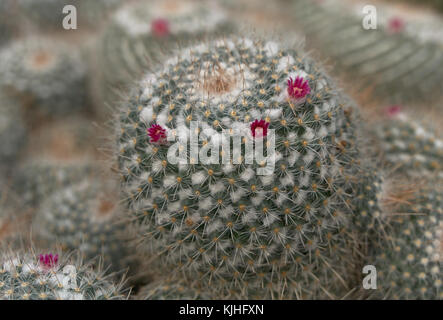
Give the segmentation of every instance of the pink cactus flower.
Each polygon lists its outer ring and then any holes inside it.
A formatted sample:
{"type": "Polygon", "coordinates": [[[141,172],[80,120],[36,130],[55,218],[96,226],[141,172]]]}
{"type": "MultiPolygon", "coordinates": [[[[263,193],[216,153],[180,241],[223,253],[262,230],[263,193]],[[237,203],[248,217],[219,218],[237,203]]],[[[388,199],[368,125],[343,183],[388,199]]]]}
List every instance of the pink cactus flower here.
{"type": "Polygon", "coordinates": [[[398,17],[393,17],[389,20],[388,25],[388,30],[392,33],[398,33],[404,30],[405,26],[405,24],[404,20],[398,17]]]}
{"type": "Polygon", "coordinates": [[[311,90],[308,81],[304,79],[301,77],[297,76],[295,80],[294,80],[290,77],[287,82],[288,88],[287,87],[288,96],[292,98],[292,99],[299,100],[304,98],[309,94],[311,90]]]}
{"type": "Polygon", "coordinates": [[[56,266],[58,262],[58,258],[59,258],[58,254],[53,255],[52,253],[48,254],[40,254],[39,257],[39,261],[42,266],[46,268],[52,268],[56,266]]]}
{"type": "Polygon", "coordinates": [[[402,107],[398,105],[394,105],[387,107],[385,113],[386,111],[386,115],[391,118],[394,117],[398,116],[401,112],[402,111],[402,107]]]}
{"type": "Polygon", "coordinates": [[[166,142],[167,135],[166,134],[166,130],[159,125],[155,124],[154,124],[149,128],[147,130],[148,135],[150,138],[150,142],[153,143],[157,143],[161,144],[166,142]]]}
{"type": "Polygon", "coordinates": [[[258,138],[267,136],[267,132],[269,125],[269,123],[264,120],[254,120],[256,121],[252,122],[250,127],[251,129],[252,134],[254,138],[258,138]]]}
{"type": "Polygon", "coordinates": [[[151,30],[155,37],[165,37],[169,35],[170,31],[169,23],[166,19],[160,18],[153,20],[151,24],[151,30]]]}

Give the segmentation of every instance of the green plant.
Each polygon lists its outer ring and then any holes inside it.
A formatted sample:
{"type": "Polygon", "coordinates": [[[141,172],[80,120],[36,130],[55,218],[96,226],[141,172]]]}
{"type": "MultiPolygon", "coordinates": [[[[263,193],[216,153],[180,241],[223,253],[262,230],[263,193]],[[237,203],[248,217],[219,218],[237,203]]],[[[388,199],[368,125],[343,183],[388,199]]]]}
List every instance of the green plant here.
{"type": "Polygon", "coordinates": [[[81,260],[75,260],[67,256],[60,256],[57,254],[43,254],[37,255],[32,252],[18,253],[2,252],[0,260],[0,300],[107,300],[124,299],[121,289],[121,284],[115,284],[108,280],[101,272],[93,271],[88,264],[83,264],[81,260]]]}
{"type": "MultiPolygon", "coordinates": [[[[330,79],[301,50],[281,48],[278,43],[232,38],[198,45],[178,52],[176,56],[167,60],[159,71],[147,74],[133,89],[118,118],[118,157],[124,195],[135,223],[141,228],[140,240],[144,240],[145,250],[159,253],[169,265],[202,281],[219,281],[228,288],[247,289],[265,298],[295,298],[336,297],[346,294],[346,269],[352,265],[351,242],[347,229],[352,222],[351,202],[357,191],[359,180],[359,149],[355,139],[360,134],[356,129],[356,108],[339,93],[330,79]],[[186,163],[173,163],[167,155],[171,145],[167,138],[187,141],[194,132],[191,121],[199,121],[198,148],[218,148],[225,138],[221,130],[236,130],[242,134],[241,151],[245,150],[247,140],[256,143],[267,139],[268,130],[275,130],[275,168],[273,174],[261,176],[258,170],[271,162],[245,163],[244,158],[225,163],[205,164],[189,154],[188,146],[183,147],[188,153],[184,158],[186,163]]],[[[218,156],[218,149],[212,149],[210,154],[218,156]]]]}
{"type": "Polygon", "coordinates": [[[362,89],[373,89],[373,94],[388,100],[392,103],[429,100],[438,97],[441,89],[443,74],[440,67],[443,62],[443,54],[440,44],[429,41],[423,41],[411,35],[404,31],[402,20],[398,19],[384,25],[378,25],[377,29],[365,30],[362,25],[363,18],[342,4],[335,1],[324,1],[324,3],[304,0],[296,0],[294,6],[294,13],[297,23],[301,26],[308,38],[323,55],[323,57],[334,61],[338,72],[346,71],[350,75],[360,78],[360,85],[362,89]]]}
{"type": "Polygon", "coordinates": [[[0,87],[18,97],[26,106],[30,107],[37,114],[49,117],[64,115],[77,111],[84,107],[87,95],[86,66],[83,61],[80,53],[69,46],[63,43],[45,38],[27,38],[14,41],[0,52],[0,72],[2,76],[0,80],[0,87]]]}

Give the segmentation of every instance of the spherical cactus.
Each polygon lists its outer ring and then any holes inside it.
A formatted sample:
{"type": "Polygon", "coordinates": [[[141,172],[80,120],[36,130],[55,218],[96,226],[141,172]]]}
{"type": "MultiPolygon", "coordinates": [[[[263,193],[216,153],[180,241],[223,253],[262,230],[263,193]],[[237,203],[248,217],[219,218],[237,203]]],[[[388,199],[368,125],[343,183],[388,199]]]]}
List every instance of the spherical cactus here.
{"type": "Polygon", "coordinates": [[[283,49],[276,43],[234,38],[202,44],[182,51],[165,63],[163,69],[146,76],[133,91],[119,116],[118,135],[119,164],[123,181],[123,192],[134,218],[141,228],[146,250],[151,246],[170,263],[205,279],[226,278],[228,286],[248,286],[277,297],[293,295],[299,298],[323,295],[333,296],[334,281],[345,283],[346,272],[342,269],[351,264],[346,227],[351,223],[352,212],[350,206],[359,179],[351,178],[358,173],[358,147],[355,142],[355,108],[340,95],[329,78],[307,57],[297,50],[283,49]],[[262,142],[267,146],[267,158],[247,160],[252,153],[252,144],[259,148],[262,142]],[[231,134],[234,149],[230,157],[231,134]],[[220,154],[220,144],[225,146],[220,154]],[[175,157],[178,149],[179,161],[175,157]]]}
{"type": "Polygon", "coordinates": [[[0,52],[0,72],[2,76],[0,80],[0,87],[14,93],[26,104],[32,107],[37,114],[48,117],[70,113],[74,112],[84,107],[87,93],[86,74],[86,67],[78,51],[62,43],[47,39],[28,38],[24,40],[17,40],[0,52]]]}
{"type": "Polygon", "coordinates": [[[365,30],[362,26],[363,13],[361,9],[357,14],[336,0],[318,1],[296,0],[294,14],[305,33],[325,55],[325,58],[332,58],[336,62],[338,71],[346,71],[353,76],[357,75],[363,80],[361,86],[365,89],[371,89],[377,95],[394,103],[403,102],[428,100],[440,97],[442,86],[443,73],[440,67],[443,62],[443,55],[440,43],[419,39],[403,30],[401,21],[388,20],[385,25],[380,24],[375,30],[365,30]],[[335,26],[329,29],[330,24],[335,26]]]}
{"type": "Polygon", "coordinates": [[[51,161],[36,160],[25,162],[19,167],[18,167],[14,176],[14,190],[21,196],[22,203],[32,208],[37,208],[42,202],[45,199],[54,192],[65,186],[80,182],[86,179],[94,173],[96,169],[89,161],[77,161],[70,163],[59,163],[51,161]]]}
{"type": "Polygon", "coordinates": [[[377,298],[394,299],[443,299],[441,266],[443,251],[442,243],[443,235],[443,188],[440,180],[427,187],[422,187],[414,193],[414,198],[401,203],[397,211],[391,213],[391,217],[393,230],[389,235],[384,247],[378,251],[378,255],[369,258],[367,262],[376,266],[378,275],[377,284],[378,288],[375,295],[377,298]]]}
{"type": "Polygon", "coordinates": [[[123,299],[124,297],[120,290],[121,284],[115,284],[105,278],[101,272],[93,271],[88,265],[84,265],[80,260],[76,261],[57,254],[42,254],[38,255],[31,253],[2,253],[0,259],[0,300],[108,300],[123,299]]]}
{"type": "Polygon", "coordinates": [[[411,116],[399,106],[392,106],[386,109],[387,119],[379,123],[375,128],[375,132],[379,139],[378,145],[389,167],[393,167],[405,174],[416,177],[431,176],[438,176],[443,177],[443,141],[432,128],[430,124],[411,116]]]}
{"type": "Polygon", "coordinates": [[[128,231],[122,219],[122,213],[117,202],[118,197],[112,196],[114,193],[104,184],[90,180],[86,180],[80,183],[65,186],[46,198],[35,216],[33,225],[36,238],[35,243],[44,248],[50,248],[57,244],[65,251],[78,250],[86,260],[92,259],[98,256],[102,256],[104,267],[112,271],[124,271],[130,267],[130,253],[128,247],[129,240],[128,231]]]}
{"type": "Polygon", "coordinates": [[[17,160],[19,154],[26,142],[26,130],[25,125],[20,108],[15,102],[4,95],[0,93],[0,169],[1,175],[6,167],[10,168],[17,160]]]}
{"type": "MultiPolygon", "coordinates": [[[[188,0],[181,1],[173,0],[153,0],[146,2],[130,4],[121,8],[115,12],[104,34],[99,55],[104,79],[105,93],[108,88],[112,89],[118,85],[124,85],[129,80],[131,85],[134,80],[134,74],[142,75],[142,71],[150,61],[160,58],[162,52],[179,43],[183,45],[206,35],[221,34],[230,30],[227,15],[215,2],[188,0]]],[[[109,99],[108,93],[104,98],[109,99]]]]}

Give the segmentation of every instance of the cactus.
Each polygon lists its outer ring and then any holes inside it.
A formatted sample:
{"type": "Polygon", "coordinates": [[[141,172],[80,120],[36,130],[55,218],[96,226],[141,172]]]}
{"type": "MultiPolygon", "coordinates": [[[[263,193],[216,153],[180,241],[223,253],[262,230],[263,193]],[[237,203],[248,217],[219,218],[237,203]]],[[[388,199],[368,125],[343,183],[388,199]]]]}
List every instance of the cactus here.
{"type": "Polygon", "coordinates": [[[362,26],[362,18],[353,13],[342,13],[348,10],[336,1],[315,2],[304,0],[296,0],[294,13],[297,20],[305,32],[321,49],[322,53],[327,54],[337,62],[337,70],[344,70],[363,79],[361,87],[374,89],[374,93],[385,99],[389,99],[391,103],[399,103],[413,100],[418,101],[435,99],[441,91],[443,74],[440,67],[443,62],[443,51],[440,44],[429,41],[424,42],[405,32],[396,23],[380,26],[375,30],[364,30],[362,26]]]}
{"type": "Polygon", "coordinates": [[[369,258],[367,262],[376,265],[378,277],[377,283],[378,287],[374,298],[393,299],[443,299],[443,294],[441,290],[442,282],[441,268],[443,224],[442,218],[443,212],[443,190],[441,181],[437,180],[415,191],[412,198],[401,203],[396,211],[389,213],[393,230],[389,235],[384,246],[376,255],[369,258]]]}
{"type": "Polygon", "coordinates": [[[100,50],[98,56],[102,57],[100,61],[100,68],[103,73],[104,89],[104,98],[108,101],[114,101],[109,97],[108,88],[113,89],[117,86],[125,85],[128,79],[132,85],[134,74],[141,76],[140,70],[146,67],[152,61],[160,58],[160,53],[179,43],[183,45],[193,40],[216,33],[220,34],[229,30],[229,25],[226,14],[215,2],[188,0],[179,1],[175,0],[154,0],[146,2],[130,4],[121,8],[114,13],[109,24],[104,33],[100,50]]]}
{"type": "Polygon", "coordinates": [[[214,297],[208,292],[209,288],[202,288],[198,282],[189,282],[183,279],[177,280],[168,279],[166,280],[158,280],[140,289],[140,291],[135,298],[138,300],[210,300],[214,297]]]}
{"type": "Polygon", "coordinates": [[[389,119],[380,122],[375,128],[375,132],[379,139],[379,147],[388,166],[394,167],[403,173],[413,177],[434,176],[438,176],[443,177],[443,141],[431,127],[429,123],[418,120],[402,110],[401,106],[392,106],[385,109],[389,119]]]}
{"type": "Polygon", "coordinates": [[[0,72],[2,76],[0,80],[0,87],[12,91],[25,102],[30,103],[38,115],[49,116],[63,115],[74,112],[85,106],[87,93],[86,74],[86,67],[79,52],[62,43],[47,39],[28,38],[23,40],[17,40],[0,52],[0,72]]]}
{"type": "Polygon", "coordinates": [[[127,248],[129,240],[127,229],[123,223],[120,209],[112,192],[107,192],[106,184],[88,180],[72,185],[68,185],[49,196],[40,207],[34,219],[34,231],[39,247],[49,248],[56,243],[65,251],[78,250],[86,260],[92,259],[100,255],[103,259],[104,267],[112,271],[122,271],[130,266],[130,254],[127,248]]]}
{"type": "Polygon", "coordinates": [[[146,76],[133,91],[119,116],[118,134],[119,164],[123,181],[122,188],[135,222],[139,224],[146,248],[162,253],[164,259],[182,270],[200,276],[203,280],[224,279],[227,286],[242,288],[249,286],[252,291],[263,292],[262,297],[304,298],[334,295],[334,285],[345,281],[347,271],[341,270],[351,264],[350,245],[346,229],[351,223],[352,212],[349,205],[357,189],[359,169],[358,148],[355,142],[355,110],[352,104],[338,93],[330,79],[308,58],[302,55],[301,51],[281,49],[278,43],[234,38],[199,45],[182,51],[165,63],[163,70],[146,76]],[[205,145],[213,147],[225,139],[221,134],[222,129],[237,129],[243,136],[242,151],[247,141],[262,141],[268,130],[275,130],[276,161],[273,175],[260,176],[257,171],[263,164],[244,164],[244,157],[239,164],[202,164],[187,155],[188,164],[174,164],[168,160],[169,139],[187,139],[192,121],[198,121],[202,134],[197,142],[200,148],[205,145]]]}
{"type": "Polygon", "coordinates": [[[31,252],[25,253],[7,253],[1,253],[0,268],[0,300],[110,300],[123,299],[124,296],[121,291],[121,284],[115,284],[108,280],[101,272],[93,271],[88,264],[84,264],[78,259],[74,259],[56,254],[41,254],[38,256],[31,252]]]}
{"type": "Polygon", "coordinates": [[[0,1],[0,48],[7,44],[11,37],[12,33],[11,22],[9,18],[8,20],[8,15],[10,14],[11,6],[11,2],[8,0],[2,0],[4,1],[0,1]]]}
{"type": "Polygon", "coordinates": [[[95,167],[87,161],[77,161],[70,163],[60,163],[53,161],[37,160],[34,160],[23,163],[17,170],[13,178],[14,182],[13,190],[20,195],[23,204],[32,208],[36,208],[50,195],[62,187],[83,181],[93,174],[95,167]]]}
{"type": "Polygon", "coordinates": [[[36,27],[42,29],[63,30],[63,20],[67,14],[63,12],[63,8],[68,5],[73,5],[77,10],[78,28],[81,30],[84,26],[89,27],[98,27],[98,21],[101,21],[109,12],[120,4],[122,0],[36,0],[19,0],[18,3],[19,8],[24,14],[26,18],[30,18],[36,27]]]}
{"type": "Polygon", "coordinates": [[[26,129],[20,108],[15,102],[4,95],[0,93],[0,173],[0,177],[7,166],[9,169],[15,161],[25,144],[26,138],[26,129]]]}

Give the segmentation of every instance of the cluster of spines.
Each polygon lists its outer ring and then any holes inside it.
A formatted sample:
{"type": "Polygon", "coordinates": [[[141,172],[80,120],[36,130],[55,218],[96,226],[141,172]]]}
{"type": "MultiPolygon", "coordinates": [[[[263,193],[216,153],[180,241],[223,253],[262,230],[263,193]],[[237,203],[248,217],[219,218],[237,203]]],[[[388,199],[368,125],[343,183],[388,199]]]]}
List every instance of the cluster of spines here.
{"type": "Polygon", "coordinates": [[[95,271],[87,264],[83,264],[80,259],[74,259],[68,256],[61,256],[57,254],[42,254],[38,255],[32,252],[23,253],[19,252],[13,253],[6,252],[1,254],[0,267],[0,300],[99,300],[124,299],[121,283],[114,283],[106,278],[101,272],[95,271]]]}

